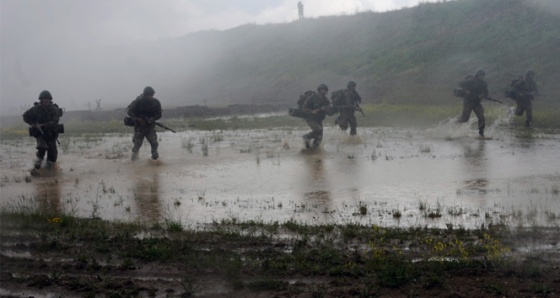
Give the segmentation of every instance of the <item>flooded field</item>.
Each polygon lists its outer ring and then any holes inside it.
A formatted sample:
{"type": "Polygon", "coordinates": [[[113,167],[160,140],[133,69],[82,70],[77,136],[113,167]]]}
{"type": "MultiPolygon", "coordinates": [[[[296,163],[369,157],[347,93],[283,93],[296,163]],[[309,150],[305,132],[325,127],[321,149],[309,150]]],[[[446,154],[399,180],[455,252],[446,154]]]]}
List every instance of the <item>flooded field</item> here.
{"type": "Polygon", "coordinates": [[[372,224],[403,227],[424,226],[443,228],[458,227],[472,228],[500,224],[511,226],[560,226],[560,137],[556,135],[542,135],[532,132],[490,130],[488,139],[480,139],[465,127],[441,127],[425,130],[385,128],[358,128],[358,137],[350,137],[334,127],[326,127],[323,148],[311,151],[304,150],[301,136],[307,131],[289,128],[269,130],[227,131],[189,131],[176,133],[160,132],[160,161],[149,160],[149,144],[145,142],[137,162],[130,162],[131,134],[85,135],[81,137],[60,136],[59,161],[56,170],[31,172],[34,149],[34,139],[3,140],[0,147],[1,169],[1,206],[49,208],[74,216],[147,222],[175,221],[194,228],[207,223],[227,221],[258,221],[267,223],[292,221],[311,224],[372,224]],[[523,132],[524,138],[515,137],[523,132]]]}

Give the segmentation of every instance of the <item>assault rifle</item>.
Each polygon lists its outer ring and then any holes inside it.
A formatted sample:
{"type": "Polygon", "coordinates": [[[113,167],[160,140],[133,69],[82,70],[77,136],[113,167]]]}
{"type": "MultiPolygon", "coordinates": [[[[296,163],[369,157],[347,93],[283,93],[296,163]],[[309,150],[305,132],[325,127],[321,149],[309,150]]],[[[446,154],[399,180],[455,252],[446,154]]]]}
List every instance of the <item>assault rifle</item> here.
{"type": "Polygon", "coordinates": [[[359,112],[365,117],[365,113],[364,113],[362,108],[361,107],[357,102],[355,105],[356,106],[332,106],[332,108],[345,109],[354,109],[359,112]]]}
{"type": "Polygon", "coordinates": [[[492,101],[497,102],[501,104],[503,104],[503,102],[499,100],[494,99],[488,96],[482,98],[490,101],[492,101]]]}
{"type": "MultiPolygon", "coordinates": [[[[153,123],[157,126],[161,127],[174,133],[176,133],[177,132],[172,129],[156,121],[153,121],[153,123]]],[[[142,119],[147,123],[149,123],[150,122],[148,117],[144,116],[141,116],[142,119]]]]}

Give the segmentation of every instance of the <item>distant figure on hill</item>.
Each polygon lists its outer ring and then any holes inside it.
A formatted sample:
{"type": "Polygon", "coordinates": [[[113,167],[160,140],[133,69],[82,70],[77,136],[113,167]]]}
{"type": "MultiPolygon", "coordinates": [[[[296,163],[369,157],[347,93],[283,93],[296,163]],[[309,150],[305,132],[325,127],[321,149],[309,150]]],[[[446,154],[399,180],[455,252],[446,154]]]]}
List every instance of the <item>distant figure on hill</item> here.
{"type": "Polygon", "coordinates": [[[478,120],[479,136],[484,137],[485,122],[484,111],[481,104],[481,100],[488,97],[488,86],[484,79],[485,75],[485,71],[479,68],[472,77],[472,75],[467,76],[464,80],[459,83],[459,86],[465,91],[465,95],[463,99],[463,108],[462,113],[457,122],[462,123],[468,122],[471,112],[474,112],[478,120]]]}
{"type": "Polygon", "coordinates": [[[148,86],[144,88],[142,95],[140,95],[128,106],[127,113],[134,121],[134,129],[133,144],[131,160],[134,161],[138,159],[138,153],[145,137],[151,145],[151,156],[153,160],[157,160],[159,156],[158,151],[158,146],[157,135],[155,129],[155,122],[162,117],[162,110],[161,105],[158,99],[154,98],[155,91],[152,87],[148,86]]]}
{"type": "Polygon", "coordinates": [[[62,111],[57,105],[52,103],[52,94],[46,89],[39,94],[39,102],[37,102],[23,114],[23,118],[24,122],[30,125],[30,135],[36,138],[36,159],[34,163],[34,169],[40,169],[46,153],[47,155],[46,169],[52,169],[57,160],[58,152],[57,148],[58,130],[58,125],[60,118],[62,115],[62,111]]]}
{"type": "Polygon", "coordinates": [[[321,143],[323,135],[323,127],[322,122],[325,118],[327,109],[330,105],[330,101],[327,99],[326,95],[328,91],[328,88],[326,84],[320,84],[317,89],[318,92],[313,92],[313,94],[306,98],[301,108],[305,115],[304,119],[312,131],[303,136],[306,148],[318,148],[321,143]],[[312,144],[309,143],[313,140],[312,144]]]}
{"type": "Polygon", "coordinates": [[[357,131],[357,120],[355,114],[356,109],[362,111],[359,105],[361,102],[361,98],[357,91],[355,90],[356,86],[356,81],[349,81],[347,84],[347,88],[333,92],[331,96],[332,105],[335,107],[340,114],[335,121],[335,124],[338,124],[341,129],[346,131],[350,125],[350,135],[356,135],[357,131]]]}
{"type": "Polygon", "coordinates": [[[525,111],[526,117],[525,127],[529,128],[531,125],[533,117],[532,116],[532,101],[534,97],[539,95],[538,87],[534,79],[535,75],[534,71],[528,68],[522,78],[512,81],[512,86],[514,93],[512,94],[513,98],[516,102],[517,106],[515,110],[515,115],[522,116],[525,111]]]}
{"type": "Polygon", "coordinates": [[[298,15],[300,20],[304,18],[304,9],[303,5],[301,1],[299,1],[297,5],[298,9],[298,15]]]}

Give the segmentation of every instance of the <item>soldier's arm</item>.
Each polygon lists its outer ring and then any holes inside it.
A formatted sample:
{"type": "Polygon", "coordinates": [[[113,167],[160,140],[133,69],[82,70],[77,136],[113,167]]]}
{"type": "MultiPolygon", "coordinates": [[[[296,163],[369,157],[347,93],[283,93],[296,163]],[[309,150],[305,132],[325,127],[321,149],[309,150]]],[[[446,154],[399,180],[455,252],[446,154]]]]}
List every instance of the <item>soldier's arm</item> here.
{"type": "Polygon", "coordinates": [[[35,123],[33,115],[33,111],[31,110],[34,108],[31,108],[24,112],[23,117],[23,121],[28,124],[30,125],[34,125],[35,123]]]}

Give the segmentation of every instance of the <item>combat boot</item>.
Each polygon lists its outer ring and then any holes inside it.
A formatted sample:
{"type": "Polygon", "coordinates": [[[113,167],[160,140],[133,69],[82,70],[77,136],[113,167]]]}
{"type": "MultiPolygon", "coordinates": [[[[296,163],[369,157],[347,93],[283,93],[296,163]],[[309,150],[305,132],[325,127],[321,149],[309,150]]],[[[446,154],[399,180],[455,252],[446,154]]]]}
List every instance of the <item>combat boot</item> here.
{"type": "Polygon", "coordinates": [[[157,160],[159,157],[159,155],[157,151],[153,152],[152,153],[152,158],[153,160],[157,160]]]}
{"type": "Polygon", "coordinates": [[[526,121],[525,123],[525,127],[528,128],[530,128],[531,124],[531,122],[530,121],[526,121]]]}
{"type": "Polygon", "coordinates": [[[36,169],[40,169],[43,161],[43,159],[41,159],[37,158],[34,163],[34,168],[36,169]]]}
{"type": "Polygon", "coordinates": [[[49,161],[47,161],[45,167],[47,170],[51,170],[54,166],[55,162],[49,161]]]}
{"type": "Polygon", "coordinates": [[[310,139],[305,136],[303,136],[304,144],[307,150],[308,149],[311,147],[310,143],[310,139]]]}
{"type": "Polygon", "coordinates": [[[482,137],[484,137],[484,129],[479,129],[479,135],[482,137]]]}
{"type": "Polygon", "coordinates": [[[134,150],[131,155],[131,161],[136,161],[138,158],[138,152],[134,152],[134,150]]]}

